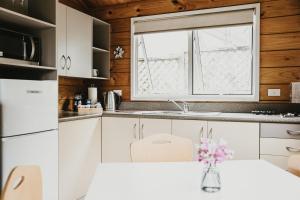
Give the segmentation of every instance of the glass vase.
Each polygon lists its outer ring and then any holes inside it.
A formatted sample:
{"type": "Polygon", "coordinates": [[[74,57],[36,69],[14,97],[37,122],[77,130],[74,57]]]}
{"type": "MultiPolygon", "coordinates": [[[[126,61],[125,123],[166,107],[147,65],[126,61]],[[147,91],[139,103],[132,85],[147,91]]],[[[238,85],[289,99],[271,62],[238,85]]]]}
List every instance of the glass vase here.
{"type": "Polygon", "coordinates": [[[206,166],[204,170],[201,185],[201,189],[206,192],[212,193],[217,192],[221,190],[221,183],[219,171],[217,169],[215,165],[212,165],[210,164],[206,166]]]}

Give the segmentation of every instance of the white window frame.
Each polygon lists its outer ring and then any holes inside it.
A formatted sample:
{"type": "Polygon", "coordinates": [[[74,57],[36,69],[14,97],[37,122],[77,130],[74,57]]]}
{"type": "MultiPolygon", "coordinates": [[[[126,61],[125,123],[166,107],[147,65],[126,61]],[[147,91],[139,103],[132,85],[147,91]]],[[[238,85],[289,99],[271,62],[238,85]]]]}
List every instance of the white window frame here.
{"type": "MultiPolygon", "coordinates": [[[[211,101],[215,102],[221,101],[244,102],[259,102],[259,87],[260,55],[260,3],[250,4],[218,8],[200,10],[183,12],[167,14],[156,15],[143,17],[136,17],[131,19],[131,101],[166,101],[170,99],[174,100],[189,101],[211,101]],[[138,54],[138,48],[136,48],[137,40],[134,35],[134,23],[138,21],[152,20],[157,19],[161,19],[173,17],[180,17],[182,16],[223,12],[240,10],[244,10],[247,9],[255,9],[255,15],[253,21],[253,60],[252,81],[253,95],[191,95],[193,94],[179,96],[161,95],[137,96],[138,86],[138,76],[137,71],[138,67],[138,63],[136,58],[138,54]]],[[[193,84],[192,81],[192,67],[189,67],[189,84],[193,84]]],[[[189,53],[189,65],[192,65],[192,53],[189,53]]],[[[189,43],[189,49],[192,48],[189,43]]],[[[189,91],[191,88],[189,86],[189,91]]]]}

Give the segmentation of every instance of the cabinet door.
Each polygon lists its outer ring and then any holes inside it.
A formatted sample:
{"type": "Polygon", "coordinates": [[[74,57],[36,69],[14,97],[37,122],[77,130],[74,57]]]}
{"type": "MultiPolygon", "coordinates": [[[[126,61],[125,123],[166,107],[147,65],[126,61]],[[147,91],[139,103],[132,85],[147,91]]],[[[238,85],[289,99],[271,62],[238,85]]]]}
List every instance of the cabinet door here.
{"type": "Polygon", "coordinates": [[[131,143],[139,139],[138,133],[139,125],[139,118],[131,118],[103,117],[102,120],[102,162],[131,162],[130,147],[131,143]]]}
{"type": "Polygon", "coordinates": [[[67,10],[67,52],[68,56],[67,61],[67,75],[74,77],[84,77],[88,78],[91,77],[92,61],[92,18],[89,16],[74,9],[68,7],[67,10]]]}
{"type": "Polygon", "coordinates": [[[140,138],[144,138],[155,134],[171,134],[171,120],[167,119],[147,119],[141,118],[140,121],[140,138]]]}
{"type": "Polygon", "coordinates": [[[228,144],[229,148],[234,151],[234,159],[238,160],[241,159],[259,159],[259,123],[255,123],[233,122],[208,122],[208,132],[212,132],[214,139],[218,139],[223,138],[228,144]]]}
{"type": "Polygon", "coordinates": [[[59,76],[60,75],[66,75],[66,69],[67,49],[66,39],[67,35],[67,26],[66,22],[67,18],[67,8],[66,6],[62,4],[57,2],[56,20],[56,35],[57,53],[56,64],[59,76]]]}
{"type": "Polygon", "coordinates": [[[59,188],[59,195],[61,200],[75,200],[81,198],[86,194],[94,174],[97,167],[101,161],[101,118],[93,118],[91,119],[87,119],[67,122],[63,122],[59,124],[59,188]]]}
{"type": "Polygon", "coordinates": [[[190,139],[193,142],[194,146],[194,156],[193,154],[194,160],[197,160],[197,147],[200,143],[201,136],[202,137],[206,137],[207,129],[207,123],[206,121],[192,120],[172,120],[172,134],[178,136],[190,139]]]}

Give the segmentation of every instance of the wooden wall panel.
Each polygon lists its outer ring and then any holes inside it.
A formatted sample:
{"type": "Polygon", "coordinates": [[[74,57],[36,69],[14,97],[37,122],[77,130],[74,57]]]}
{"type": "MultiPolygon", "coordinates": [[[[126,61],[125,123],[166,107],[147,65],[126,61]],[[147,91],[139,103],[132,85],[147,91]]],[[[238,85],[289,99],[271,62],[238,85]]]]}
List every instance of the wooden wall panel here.
{"type": "Polygon", "coordinates": [[[261,3],[261,49],[260,97],[261,102],[289,102],[289,83],[293,81],[300,81],[300,0],[203,0],[145,0],[130,3],[102,8],[90,9],[90,13],[99,18],[108,21],[112,26],[112,35],[111,50],[115,49],[119,45],[125,49],[124,58],[115,60],[112,52],[112,57],[111,68],[112,76],[110,80],[101,82],[101,90],[122,89],[125,101],[130,101],[130,38],[130,21],[131,17],[151,15],[209,8],[238,5],[252,3],[261,3]],[[281,89],[281,97],[267,97],[267,89],[277,88],[281,89]]]}
{"type": "Polygon", "coordinates": [[[267,35],[261,35],[261,51],[266,51],[283,50],[300,49],[300,32],[296,32],[294,33],[286,33],[267,35]]]}
{"type": "Polygon", "coordinates": [[[286,50],[282,51],[267,51],[261,52],[260,56],[261,58],[261,64],[260,62],[261,67],[281,67],[296,66],[300,66],[300,50],[286,50]]]}
{"type": "Polygon", "coordinates": [[[261,85],[260,88],[260,100],[263,101],[289,101],[290,97],[290,88],[289,84],[284,84],[282,85],[261,85]],[[268,94],[268,89],[280,89],[281,91],[281,95],[278,97],[269,97],[268,94]]]}
{"type": "Polygon", "coordinates": [[[87,96],[87,82],[83,79],[68,78],[64,77],[59,77],[59,94],[58,98],[59,106],[59,110],[73,110],[74,98],[75,95],[80,93],[84,95],[85,96],[87,96]]]}
{"type": "Polygon", "coordinates": [[[282,68],[261,68],[261,72],[260,76],[261,76],[260,80],[260,84],[288,84],[291,82],[299,82],[300,80],[300,67],[286,67],[282,68]]]}

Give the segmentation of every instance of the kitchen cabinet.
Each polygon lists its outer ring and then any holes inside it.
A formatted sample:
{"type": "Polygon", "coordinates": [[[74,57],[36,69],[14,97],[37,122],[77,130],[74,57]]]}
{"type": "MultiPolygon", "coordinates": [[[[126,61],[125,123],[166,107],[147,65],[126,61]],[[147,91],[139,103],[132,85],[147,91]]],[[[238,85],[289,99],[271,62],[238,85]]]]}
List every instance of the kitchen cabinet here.
{"type": "Polygon", "coordinates": [[[167,119],[151,119],[141,118],[140,121],[140,137],[141,139],[155,134],[171,134],[172,128],[172,124],[171,120],[167,119]]]}
{"type": "Polygon", "coordinates": [[[202,137],[206,137],[207,133],[207,121],[193,120],[172,120],[172,134],[176,136],[184,137],[189,139],[192,140],[194,146],[194,150],[193,155],[194,160],[197,160],[197,147],[200,143],[201,136],[202,137]]]}
{"type": "Polygon", "coordinates": [[[222,138],[226,141],[230,149],[234,150],[234,159],[238,160],[241,159],[243,160],[248,159],[259,159],[259,123],[235,122],[226,122],[208,121],[208,134],[212,134],[213,139],[218,139],[222,138]]]}
{"type": "Polygon", "coordinates": [[[81,120],[64,122],[59,123],[59,199],[64,200],[76,200],[82,198],[86,194],[93,177],[95,171],[101,160],[101,117],[81,120]]]}
{"type": "Polygon", "coordinates": [[[290,155],[295,154],[300,154],[300,125],[298,124],[263,123],[260,124],[260,125],[261,134],[260,143],[260,158],[272,163],[285,170],[287,170],[288,159],[290,155]]]}
{"type": "Polygon", "coordinates": [[[93,18],[83,13],[59,3],[57,3],[57,61],[58,73],[63,76],[78,77],[90,78],[92,73],[92,52],[93,30],[93,18]]]}
{"type": "Polygon", "coordinates": [[[131,160],[130,151],[130,147],[131,143],[139,139],[139,118],[122,118],[106,117],[102,117],[102,142],[103,140],[102,147],[102,162],[130,162],[131,160]]]}

